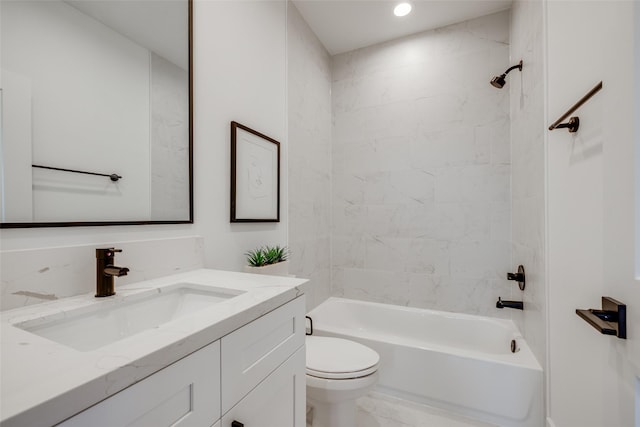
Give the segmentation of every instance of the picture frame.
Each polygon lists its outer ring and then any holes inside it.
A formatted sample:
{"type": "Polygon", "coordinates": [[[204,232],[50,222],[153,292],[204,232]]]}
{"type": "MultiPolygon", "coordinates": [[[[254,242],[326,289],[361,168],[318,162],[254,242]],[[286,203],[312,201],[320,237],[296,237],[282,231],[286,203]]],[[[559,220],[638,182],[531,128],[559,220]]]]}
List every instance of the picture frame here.
{"type": "Polygon", "coordinates": [[[231,120],[231,170],[230,203],[230,222],[234,223],[247,222],[280,222],[280,143],[276,140],[237,122],[231,120]]]}

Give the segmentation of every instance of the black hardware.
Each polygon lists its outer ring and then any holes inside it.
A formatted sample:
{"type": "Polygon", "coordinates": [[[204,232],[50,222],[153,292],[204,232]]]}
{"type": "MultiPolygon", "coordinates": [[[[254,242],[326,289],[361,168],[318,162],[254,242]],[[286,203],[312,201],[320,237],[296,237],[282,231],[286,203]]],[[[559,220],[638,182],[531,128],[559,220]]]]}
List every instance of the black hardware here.
{"type": "MultiPolygon", "coordinates": [[[[310,325],[310,332],[308,333],[307,334],[305,330],[305,333],[307,335],[313,335],[313,321],[311,317],[307,316],[304,317],[307,319],[309,319],[310,325]]],[[[305,328],[306,330],[306,327],[305,328]]]]}
{"type": "Polygon", "coordinates": [[[101,249],[96,249],[97,266],[96,267],[96,293],[95,297],[106,297],[115,295],[114,277],[126,276],[130,269],[113,265],[115,253],[122,252],[122,249],[108,248],[103,248],[101,249]]]}
{"type": "Polygon", "coordinates": [[[602,89],[603,85],[602,80],[600,82],[567,111],[557,120],[549,126],[548,130],[553,130],[559,128],[567,128],[571,132],[577,132],[579,125],[579,117],[571,117],[568,123],[561,124],[562,122],[600,90],[602,89]]]}
{"type": "Polygon", "coordinates": [[[240,422],[234,420],[231,425],[231,427],[244,427],[244,424],[240,422]]]}
{"type": "Polygon", "coordinates": [[[521,301],[513,301],[501,300],[501,297],[499,297],[497,302],[496,303],[496,308],[502,309],[503,308],[509,308],[523,310],[523,302],[521,301]]]}
{"type": "Polygon", "coordinates": [[[524,290],[525,288],[525,271],[523,265],[519,265],[518,268],[517,273],[507,273],[507,279],[509,280],[513,280],[517,282],[520,290],[524,290]]]}
{"type": "Polygon", "coordinates": [[[569,122],[565,123],[559,124],[554,129],[567,128],[570,133],[576,133],[579,128],[579,126],[580,122],[579,117],[575,116],[570,118],[569,122]]]}
{"type": "Polygon", "coordinates": [[[516,340],[512,339],[510,345],[511,352],[514,353],[517,351],[517,345],[516,340]]]}
{"type": "Polygon", "coordinates": [[[107,174],[91,172],[77,170],[54,167],[37,165],[32,165],[32,167],[52,170],[68,172],[84,174],[109,177],[111,181],[117,182],[120,179],[123,177],[114,173],[112,174],[107,174]]]}
{"type": "Polygon", "coordinates": [[[618,317],[618,312],[610,311],[598,310],[594,309],[590,309],[591,313],[602,320],[608,322],[618,322],[619,316],[618,317]]]}
{"type": "Polygon", "coordinates": [[[503,88],[506,83],[505,79],[508,73],[513,70],[517,68],[520,71],[522,71],[522,67],[523,63],[521,59],[520,62],[516,65],[512,66],[505,71],[504,73],[499,76],[495,76],[490,82],[491,85],[495,87],[500,89],[503,88]]]}
{"type": "Polygon", "coordinates": [[[612,298],[603,296],[601,300],[602,309],[576,309],[576,314],[582,318],[603,334],[608,335],[614,335],[621,339],[626,339],[626,305],[612,298]]]}

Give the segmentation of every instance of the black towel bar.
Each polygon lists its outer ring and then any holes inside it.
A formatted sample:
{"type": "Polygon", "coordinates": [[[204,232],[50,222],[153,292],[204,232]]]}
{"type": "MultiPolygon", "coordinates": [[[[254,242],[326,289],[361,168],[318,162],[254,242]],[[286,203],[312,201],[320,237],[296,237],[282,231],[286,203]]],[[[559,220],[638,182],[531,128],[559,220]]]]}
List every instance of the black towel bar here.
{"type": "Polygon", "coordinates": [[[107,174],[91,172],[62,168],[46,166],[32,164],[32,167],[67,172],[85,174],[92,175],[109,177],[111,181],[116,182],[123,177],[114,173],[112,174],[107,174]]]}
{"type": "Polygon", "coordinates": [[[567,111],[557,120],[552,124],[547,129],[552,130],[560,128],[567,128],[571,132],[576,132],[579,127],[579,117],[571,117],[568,123],[561,123],[600,90],[602,89],[603,85],[602,80],[600,82],[567,111]]]}

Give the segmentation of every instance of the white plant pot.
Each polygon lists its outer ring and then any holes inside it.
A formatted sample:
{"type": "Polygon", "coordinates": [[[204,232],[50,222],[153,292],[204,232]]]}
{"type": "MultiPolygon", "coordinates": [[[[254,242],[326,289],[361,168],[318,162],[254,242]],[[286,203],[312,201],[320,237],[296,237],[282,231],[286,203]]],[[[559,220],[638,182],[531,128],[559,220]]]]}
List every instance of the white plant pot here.
{"type": "Polygon", "coordinates": [[[259,267],[248,266],[244,266],[244,271],[248,273],[261,274],[279,276],[289,276],[289,261],[283,261],[278,263],[267,265],[259,267]]]}

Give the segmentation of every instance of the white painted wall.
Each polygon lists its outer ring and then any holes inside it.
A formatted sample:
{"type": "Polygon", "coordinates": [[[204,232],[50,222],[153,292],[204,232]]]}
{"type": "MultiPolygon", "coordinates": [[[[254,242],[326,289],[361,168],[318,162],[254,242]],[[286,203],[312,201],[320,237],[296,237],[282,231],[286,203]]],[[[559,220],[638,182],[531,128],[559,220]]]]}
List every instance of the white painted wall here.
{"type": "Polygon", "coordinates": [[[259,1],[251,2],[196,0],[194,4],[194,75],[195,139],[194,143],[195,181],[195,224],[135,226],[23,229],[0,229],[1,250],[40,248],[98,244],[121,241],[160,239],[198,235],[204,238],[204,263],[205,267],[239,271],[244,264],[244,251],[265,244],[286,244],[288,212],[286,167],[283,167],[281,179],[281,222],[265,224],[229,224],[230,140],[229,122],[234,119],[278,140],[282,143],[282,165],[287,165],[286,84],[286,6],[285,1],[259,1]]]}
{"type": "Polygon", "coordinates": [[[330,255],[331,191],[331,58],[293,4],[288,2],[288,80],[289,174],[291,178],[289,189],[289,244],[291,251],[291,274],[311,279],[311,290],[306,299],[308,309],[313,308],[331,295],[330,255]]]}
{"type": "Polygon", "coordinates": [[[240,269],[244,262],[244,252],[262,245],[287,244],[288,202],[288,165],[286,71],[286,1],[239,1],[196,0],[194,4],[194,58],[195,154],[196,168],[194,177],[196,194],[195,230],[205,238],[206,266],[225,269],[240,269]],[[230,123],[232,119],[279,141],[281,145],[280,223],[229,224],[230,152],[230,123]]]}
{"type": "Polygon", "coordinates": [[[636,388],[640,377],[640,327],[640,279],[636,273],[636,261],[640,247],[636,245],[633,230],[640,227],[640,211],[636,210],[636,190],[640,182],[637,178],[640,166],[635,159],[640,150],[640,124],[635,119],[640,109],[640,78],[640,4],[626,1],[606,8],[606,13],[598,17],[599,21],[613,24],[608,37],[610,43],[616,41],[616,50],[606,48],[603,55],[604,79],[607,83],[603,119],[604,142],[603,147],[603,253],[603,295],[609,295],[628,305],[627,321],[629,326],[626,340],[613,340],[608,349],[604,370],[603,403],[606,421],[626,425],[640,426],[640,391],[636,388]]]}
{"type": "Polygon", "coordinates": [[[503,12],[333,57],[333,226],[332,253],[334,294],[353,298],[442,310],[506,317],[512,313],[494,307],[498,296],[509,299],[513,285],[506,280],[506,272],[511,271],[509,101],[509,91],[494,89],[489,83],[492,77],[509,67],[509,12],[503,12]]]}
{"type": "Polygon", "coordinates": [[[635,388],[640,369],[640,336],[637,326],[640,322],[637,309],[640,304],[640,286],[634,278],[633,253],[639,249],[633,245],[633,227],[637,227],[638,215],[634,210],[634,153],[638,142],[632,117],[639,101],[633,99],[633,88],[637,84],[638,70],[634,68],[633,34],[640,26],[635,2],[621,1],[593,2],[568,2],[551,0],[547,2],[548,59],[547,68],[548,92],[548,124],[552,122],[602,79],[604,89],[576,112],[580,119],[580,129],[575,135],[563,130],[548,132],[548,221],[549,399],[549,424],[557,427],[626,426],[637,425],[635,388]],[[629,315],[629,338],[625,341],[602,335],[575,314],[575,308],[599,308],[603,294],[627,303],[629,315]]]}
{"type": "Polygon", "coordinates": [[[32,134],[31,117],[32,113],[31,96],[31,83],[29,79],[6,70],[1,70],[2,113],[2,126],[0,138],[0,178],[2,182],[2,188],[0,188],[0,220],[8,222],[33,220],[32,176],[32,134]]]}

